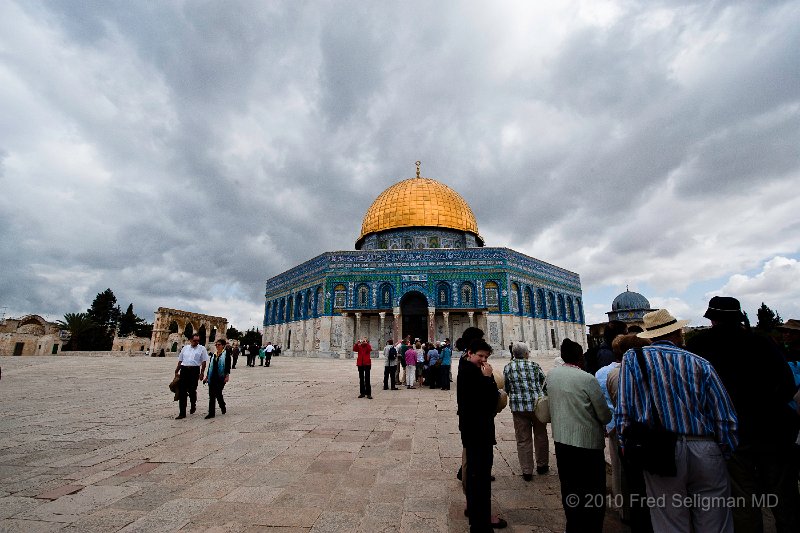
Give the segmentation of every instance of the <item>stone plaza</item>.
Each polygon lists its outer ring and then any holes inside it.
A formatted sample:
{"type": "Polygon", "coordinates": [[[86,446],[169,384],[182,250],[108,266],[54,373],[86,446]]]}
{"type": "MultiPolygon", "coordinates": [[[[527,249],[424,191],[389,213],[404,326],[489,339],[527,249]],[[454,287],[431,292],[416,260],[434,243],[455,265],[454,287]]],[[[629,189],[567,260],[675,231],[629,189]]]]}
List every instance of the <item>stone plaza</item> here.
{"type": "MultiPolygon", "coordinates": [[[[4,414],[0,422],[0,531],[125,531],[263,531],[424,532],[469,531],[461,488],[455,474],[460,463],[461,447],[456,418],[456,390],[382,390],[383,360],[373,360],[373,400],[357,399],[358,381],[354,360],[275,357],[272,366],[248,368],[241,358],[225,391],[228,413],[206,421],[207,388],[198,387],[198,412],[184,420],[174,420],[178,407],[167,387],[175,367],[175,358],[57,356],[53,357],[1,357],[0,393],[4,414]]],[[[562,532],[565,528],[554,455],[551,459],[551,472],[528,483],[521,478],[510,411],[498,414],[493,489],[493,510],[509,522],[508,531],[562,532]]],[[[627,531],[609,511],[605,531],[627,531]]],[[[491,360],[501,370],[507,359],[491,360]]],[[[538,361],[547,369],[551,360],[538,361]]]]}

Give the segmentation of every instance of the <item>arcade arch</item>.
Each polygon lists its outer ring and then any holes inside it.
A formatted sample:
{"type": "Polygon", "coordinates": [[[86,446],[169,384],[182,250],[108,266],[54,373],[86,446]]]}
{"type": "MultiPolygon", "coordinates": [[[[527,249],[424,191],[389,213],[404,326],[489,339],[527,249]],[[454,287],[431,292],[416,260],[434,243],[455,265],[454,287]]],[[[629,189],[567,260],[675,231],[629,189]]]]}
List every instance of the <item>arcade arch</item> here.
{"type": "Polygon", "coordinates": [[[227,318],[168,308],[159,307],[155,314],[151,344],[152,352],[158,354],[162,348],[166,351],[173,351],[179,349],[179,344],[187,343],[193,332],[198,332],[201,336],[201,342],[204,346],[207,342],[212,342],[218,331],[226,332],[228,328],[227,318]],[[183,332],[179,341],[174,340],[177,332],[183,332]],[[211,337],[207,339],[208,333],[211,332],[211,337]]]}

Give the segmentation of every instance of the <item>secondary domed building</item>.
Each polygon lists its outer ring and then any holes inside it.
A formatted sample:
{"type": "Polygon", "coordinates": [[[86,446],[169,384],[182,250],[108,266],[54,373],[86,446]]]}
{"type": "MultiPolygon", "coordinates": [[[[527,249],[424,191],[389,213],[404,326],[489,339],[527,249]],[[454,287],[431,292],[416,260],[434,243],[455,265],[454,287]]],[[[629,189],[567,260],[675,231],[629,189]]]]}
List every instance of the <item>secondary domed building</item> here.
{"type": "MultiPolygon", "coordinates": [[[[643,317],[645,314],[655,310],[650,308],[650,304],[646,297],[639,293],[629,290],[627,286],[625,291],[616,296],[612,302],[612,310],[606,313],[610,321],[621,321],[626,323],[628,327],[636,325],[643,328],[643,317]]],[[[602,344],[603,336],[603,331],[608,322],[589,325],[589,342],[591,346],[602,344]]]]}
{"type": "Polygon", "coordinates": [[[612,311],[605,313],[609,316],[609,321],[616,320],[624,322],[629,325],[643,325],[643,315],[654,310],[650,308],[650,302],[642,295],[636,292],[630,291],[626,286],[626,291],[618,295],[612,302],[612,311]]]}
{"type": "Polygon", "coordinates": [[[367,210],[353,251],[326,252],[267,281],[265,295],[264,341],[280,344],[285,355],[349,356],[355,339],[366,337],[377,351],[390,339],[396,341],[407,335],[425,341],[456,340],[469,325],[482,328],[495,351],[503,351],[513,341],[526,341],[535,353],[556,351],[565,337],[586,345],[580,277],[575,273],[506,248],[485,247],[474,214],[465,200],[453,189],[433,179],[422,177],[417,167],[417,176],[394,184],[381,193],[367,210]]]}

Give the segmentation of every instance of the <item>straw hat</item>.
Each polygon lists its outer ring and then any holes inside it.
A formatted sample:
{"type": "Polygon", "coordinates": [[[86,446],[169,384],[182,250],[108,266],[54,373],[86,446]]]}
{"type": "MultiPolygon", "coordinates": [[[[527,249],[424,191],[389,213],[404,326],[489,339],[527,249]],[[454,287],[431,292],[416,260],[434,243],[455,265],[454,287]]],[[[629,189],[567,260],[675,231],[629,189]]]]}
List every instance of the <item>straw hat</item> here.
{"type": "Polygon", "coordinates": [[[661,309],[645,314],[643,318],[645,332],[637,333],[637,337],[649,339],[664,336],[677,330],[681,329],[688,324],[689,320],[677,320],[665,309],[661,309]]]}
{"type": "Polygon", "coordinates": [[[777,326],[777,329],[782,330],[796,330],[794,331],[800,330],[800,320],[794,319],[788,319],[783,325],[777,326]]]}

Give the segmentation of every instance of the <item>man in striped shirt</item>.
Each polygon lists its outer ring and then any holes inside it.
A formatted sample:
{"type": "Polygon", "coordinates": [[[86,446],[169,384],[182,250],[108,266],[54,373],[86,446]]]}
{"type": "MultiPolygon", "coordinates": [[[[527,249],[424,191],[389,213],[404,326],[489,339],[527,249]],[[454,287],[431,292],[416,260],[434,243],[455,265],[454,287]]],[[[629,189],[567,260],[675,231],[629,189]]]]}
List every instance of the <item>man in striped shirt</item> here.
{"type": "Polygon", "coordinates": [[[645,331],[637,335],[652,340],[654,344],[642,348],[648,379],[646,387],[634,350],[625,353],[620,373],[619,398],[615,413],[617,432],[624,450],[624,429],[635,421],[650,424],[660,422],[666,430],[676,434],[675,459],[678,473],[673,477],[665,477],[644,472],[654,532],[733,532],[733,525],[730,504],[730,486],[725,462],[737,445],[737,417],[731,401],[717,374],[708,361],[683,349],[683,328],[689,321],[677,321],[665,308],[644,315],[645,331]]]}

